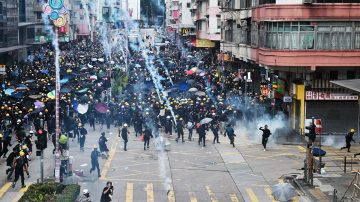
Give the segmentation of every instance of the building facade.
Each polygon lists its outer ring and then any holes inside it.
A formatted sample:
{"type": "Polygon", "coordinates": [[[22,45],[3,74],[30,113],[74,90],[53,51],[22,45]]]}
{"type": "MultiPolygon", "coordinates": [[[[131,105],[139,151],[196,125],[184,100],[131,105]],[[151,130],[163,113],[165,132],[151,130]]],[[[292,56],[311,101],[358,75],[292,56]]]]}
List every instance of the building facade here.
{"type": "Polygon", "coordinates": [[[300,133],[304,133],[305,119],[317,118],[322,119],[323,133],[344,133],[350,128],[358,128],[358,122],[348,120],[358,120],[357,105],[358,97],[331,84],[331,80],[360,78],[360,72],[360,25],[358,21],[360,17],[360,1],[333,0],[222,0],[222,37],[221,50],[244,63],[249,63],[258,66],[262,73],[263,79],[263,86],[272,91],[267,98],[273,99],[273,106],[286,112],[291,119],[293,128],[300,133]],[[341,109],[336,106],[342,105],[341,109]]]}

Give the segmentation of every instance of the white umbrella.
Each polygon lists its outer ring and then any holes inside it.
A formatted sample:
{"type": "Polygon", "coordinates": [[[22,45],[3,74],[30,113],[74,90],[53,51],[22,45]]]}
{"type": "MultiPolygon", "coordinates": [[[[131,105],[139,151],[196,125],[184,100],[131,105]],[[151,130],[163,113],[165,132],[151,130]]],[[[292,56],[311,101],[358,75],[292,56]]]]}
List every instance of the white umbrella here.
{"type": "Polygon", "coordinates": [[[200,123],[201,125],[209,123],[214,119],[211,118],[205,118],[201,120],[200,123]]]}
{"type": "Polygon", "coordinates": [[[93,66],[89,64],[86,65],[90,68],[93,68],[93,66]]]}
{"type": "Polygon", "coordinates": [[[205,96],[207,94],[205,92],[199,91],[194,94],[200,96],[205,96]]]}
{"type": "Polygon", "coordinates": [[[199,90],[196,88],[191,88],[187,91],[192,92],[197,92],[199,90]]]}
{"type": "Polygon", "coordinates": [[[97,58],[92,58],[91,61],[93,62],[97,61],[97,58]]]}
{"type": "Polygon", "coordinates": [[[77,108],[77,111],[81,114],[85,114],[88,110],[88,104],[79,104],[77,108]]]}
{"type": "Polygon", "coordinates": [[[291,184],[287,183],[281,183],[274,185],[272,188],[272,194],[276,200],[281,201],[289,201],[296,195],[296,191],[294,187],[291,184]]]}
{"type": "Polygon", "coordinates": [[[106,60],[103,58],[99,58],[98,61],[100,62],[104,62],[106,60]]]}
{"type": "Polygon", "coordinates": [[[241,80],[239,79],[241,78],[237,77],[234,79],[232,80],[235,81],[235,82],[241,80]]]}
{"type": "Polygon", "coordinates": [[[114,61],[110,61],[110,64],[115,64],[115,62],[114,61]]]}

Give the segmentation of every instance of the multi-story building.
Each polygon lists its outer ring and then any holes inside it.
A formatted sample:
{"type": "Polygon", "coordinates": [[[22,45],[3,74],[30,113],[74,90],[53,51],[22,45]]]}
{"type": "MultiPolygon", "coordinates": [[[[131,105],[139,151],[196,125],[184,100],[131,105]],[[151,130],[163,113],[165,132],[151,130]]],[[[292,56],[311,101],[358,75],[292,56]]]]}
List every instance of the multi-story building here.
{"type": "Polygon", "coordinates": [[[218,46],[221,39],[221,16],[219,4],[219,0],[192,0],[190,5],[192,12],[192,17],[196,27],[196,47],[213,47],[218,46]]]}
{"type": "Polygon", "coordinates": [[[360,78],[360,26],[359,22],[360,16],[360,0],[354,0],[226,0],[222,0],[222,17],[223,25],[221,50],[227,52],[245,64],[258,65],[264,77],[263,87],[274,85],[273,93],[270,93],[275,107],[281,108],[288,113],[292,121],[293,128],[300,133],[304,133],[305,119],[316,118],[322,119],[322,132],[346,132],[350,127],[357,128],[359,123],[350,120],[357,120],[358,112],[358,97],[331,84],[330,80],[360,78]]]}

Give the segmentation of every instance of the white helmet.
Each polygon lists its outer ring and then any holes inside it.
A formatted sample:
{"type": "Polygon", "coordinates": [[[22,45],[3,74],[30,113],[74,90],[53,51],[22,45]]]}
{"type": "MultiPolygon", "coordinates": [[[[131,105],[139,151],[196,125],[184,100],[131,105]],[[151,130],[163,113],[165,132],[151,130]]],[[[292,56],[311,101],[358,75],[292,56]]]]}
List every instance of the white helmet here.
{"type": "Polygon", "coordinates": [[[89,190],[88,189],[84,189],[83,192],[84,195],[89,193],[89,190]]]}
{"type": "Polygon", "coordinates": [[[127,127],[128,127],[128,125],[126,123],[122,126],[127,127]]]}

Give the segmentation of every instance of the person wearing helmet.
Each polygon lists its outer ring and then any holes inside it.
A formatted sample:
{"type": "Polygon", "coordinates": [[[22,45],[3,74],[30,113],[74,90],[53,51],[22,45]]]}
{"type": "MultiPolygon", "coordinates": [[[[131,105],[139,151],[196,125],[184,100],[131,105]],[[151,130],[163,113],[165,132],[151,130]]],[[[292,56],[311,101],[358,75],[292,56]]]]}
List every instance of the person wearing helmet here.
{"type": "Polygon", "coordinates": [[[6,159],[6,163],[9,168],[7,169],[6,170],[7,179],[10,180],[14,170],[13,163],[18,153],[17,149],[14,146],[13,150],[6,159]]]}
{"type": "Polygon", "coordinates": [[[94,149],[91,153],[91,164],[92,166],[90,170],[90,173],[96,169],[97,169],[98,175],[98,177],[101,177],[100,172],[99,163],[98,159],[100,156],[100,151],[99,153],[97,145],[94,145],[94,149]]]}
{"type": "Polygon", "coordinates": [[[89,190],[88,189],[84,189],[83,192],[83,194],[80,200],[80,201],[87,202],[91,202],[89,190]]]}
{"type": "Polygon", "coordinates": [[[100,137],[98,141],[99,145],[99,147],[101,154],[103,154],[106,159],[108,158],[108,152],[109,150],[106,144],[106,143],[108,140],[105,136],[105,132],[102,132],[100,137]]]}
{"type": "Polygon", "coordinates": [[[184,139],[184,132],[183,128],[184,128],[183,120],[181,117],[176,125],[176,131],[178,135],[177,139],[176,137],[176,142],[178,142],[178,141],[180,138],[181,136],[182,139],[183,144],[185,142],[184,139]]]}
{"type": "MultiPolygon", "coordinates": [[[[355,134],[355,129],[351,129],[350,131],[345,137],[346,146],[345,147],[341,147],[341,149],[339,150],[346,149],[347,147],[347,152],[350,152],[351,144],[352,140],[355,144],[355,140],[353,138],[354,132],[355,134]]],[[[353,156],[356,157],[356,155],[353,156]]]]}
{"type": "Polygon", "coordinates": [[[83,126],[82,124],[79,124],[79,129],[78,127],[79,135],[79,140],[80,146],[80,150],[84,152],[84,146],[86,138],[87,132],[87,131],[83,126]]]}
{"type": "Polygon", "coordinates": [[[24,182],[24,173],[25,157],[25,153],[22,151],[20,151],[19,154],[20,155],[16,157],[14,161],[13,166],[15,170],[15,178],[12,184],[12,188],[15,188],[16,183],[18,180],[20,176],[21,178],[22,188],[25,188],[26,186],[24,182]]]}
{"type": "Polygon", "coordinates": [[[125,123],[121,129],[119,129],[119,137],[121,136],[124,141],[124,151],[127,151],[127,148],[126,148],[128,140],[128,133],[129,135],[128,129],[128,125],[125,123]]]}

